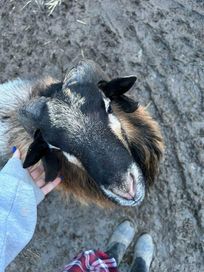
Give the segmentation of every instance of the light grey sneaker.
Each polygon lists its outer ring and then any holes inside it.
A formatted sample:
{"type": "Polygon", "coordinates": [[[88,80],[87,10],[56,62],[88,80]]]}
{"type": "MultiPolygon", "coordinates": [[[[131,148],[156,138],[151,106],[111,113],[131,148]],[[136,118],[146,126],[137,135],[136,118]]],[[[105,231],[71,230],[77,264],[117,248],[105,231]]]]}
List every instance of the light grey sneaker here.
{"type": "Polygon", "coordinates": [[[137,241],[135,248],[134,254],[133,261],[130,272],[148,272],[153,258],[154,252],[154,245],[152,237],[147,233],[146,234],[142,234],[137,241]]]}
{"type": "Polygon", "coordinates": [[[129,220],[125,220],[120,224],[118,225],[112,234],[110,238],[108,243],[106,252],[110,257],[114,257],[117,263],[117,265],[119,265],[128,247],[132,241],[134,237],[136,229],[134,224],[133,222],[129,220]]]}

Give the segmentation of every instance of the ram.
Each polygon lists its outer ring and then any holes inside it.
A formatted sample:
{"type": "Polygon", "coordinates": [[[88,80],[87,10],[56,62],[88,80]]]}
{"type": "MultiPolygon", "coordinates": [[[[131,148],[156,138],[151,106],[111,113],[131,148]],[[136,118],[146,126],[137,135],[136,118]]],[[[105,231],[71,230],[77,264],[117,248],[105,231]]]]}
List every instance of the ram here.
{"type": "Polygon", "coordinates": [[[25,79],[17,79],[0,85],[0,164],[3,165],[9,156],[10,148],[16,144],[21,151],[25,169],[41,160],[44,166],[46,182],[60,174],[64,176],[64,180],[61,186],[63,192],[71,193],[79,200],[86,203],[95,203],[102,206],[109,206],[113,203],[125,206],[134,206],[140,204],[144,197],[146,188],[153,183],[158,171],[159,162],[163,152],[163,141],[158,124],[153,120],[144,108],[125,94],[135,83],[136,77],[132,76],[110,79],[106,75],[97,64],[90,60],[83,60],[67,74],[62,83],[50,77],[25,79]]]}

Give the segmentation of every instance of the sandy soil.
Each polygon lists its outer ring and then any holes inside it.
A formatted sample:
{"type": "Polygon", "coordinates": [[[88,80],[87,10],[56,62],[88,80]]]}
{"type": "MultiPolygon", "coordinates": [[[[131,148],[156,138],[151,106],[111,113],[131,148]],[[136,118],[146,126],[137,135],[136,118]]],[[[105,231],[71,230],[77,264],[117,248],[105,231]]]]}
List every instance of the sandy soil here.
{"type": "MultiPolygon", "coordinates": [[[[159,178],[148,194],[141,207],[132,209],[122,208],[106,211],[93,206],[85,207],[72,200],[65,203],[57,192],[51,194],[39,207],[38,222],[34,237],[28,246],[7,269],[8,272],[17,271],[54,271],[73,257],[80,249],[99,248],[104,249],[109,236],[115,225],[128,215],[135,220],[138,234],[146,230],[151,233],[156,244],[156,252],[151,271],[188,272],[204,271],[204,150],[204,9],[204,2],[200,0],[120,0],[72,1],[66,0],[49,16],[45,6],[37,5],[40,1],[25,1],[21,0],[15,1],[1,1],[0,16],[0,82],[24,75],[48,73],[62,79],[71,63],[83,55],[96,61],[112,76],[135,74],[138,78],[137,86],[132,93],[142,104],[149,104],[149,109],[161,126],[166,145],[166,151],[159,178]]],[[[131,246],[121,267],[121,271],[126,271],[131,262],[133,250],[131,246]]]]}

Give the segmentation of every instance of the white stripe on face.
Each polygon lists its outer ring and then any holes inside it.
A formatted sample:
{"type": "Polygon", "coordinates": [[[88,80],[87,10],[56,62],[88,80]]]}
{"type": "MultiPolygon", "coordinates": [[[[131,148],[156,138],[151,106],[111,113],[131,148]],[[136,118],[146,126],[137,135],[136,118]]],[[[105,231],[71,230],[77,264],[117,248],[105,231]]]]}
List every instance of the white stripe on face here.
{"type": "Polygon", "coordinates": [[[112,113],[108,113],[108,109],[110,105],[111,100],[109,98],[103,97],[103,100],[105,105],[105,109],[108,115],[109,121],[109,126],[116,136],[120,139],[122,137],[119,135],[123,134],[121,132],[121,124],[117,117],[112,113]]]}
{"type": "Polygon", "coordinates": [[[51,148],[59,150],[61,149],[48,143],[49,148],[51,148]]]}
{"type": "Polygon", "coordinates": [[[80,163],[80,159],[79,161],[75,156],[63,151],[64,156],[66,157],[68,161],[74,164],[80,168],[84,170],[84,168],[81,162],[80,163]]]}
{"type": "MultiPolygon", "coordinates": [[[[62,151],[67,160],[73,164],[74,164],[80,168],[84,170],[84,168],[82,164],[79,159],[78,160],[75,156],[63,151],[62,151]]],[[[60,150],[60,148],[58,148],[50,144],[48,144],[50,148],[54,148],[55,149],[60,150]]]]}
{"type": "Polygon", "coordinates": [[[109,98],[105,97],[104,96],[103,94],[103,100],[105,105],[105,109],[107,113],[108,112],[108,108],[110,104],[110,100],[111,101],[109,98]]]}
{"type": "Polygon", "coordinates": [[[113,114],[112,113],[108,115],[109,121],[109,125],[113,132],[115,132],[115,133],[117,136],[119,132],[121,135],[121,124],[117,117],[113,114]]]}
{"type": "Polygon", "coordinates": [[[117,117],[114,113],[108,113],[108,109],[110,105],[111,100],[103,95],[103,100],[105,105],[105,109],[108,115],[109,123],[109,127],[110,127],[112,131],[115,135],[123,144],[127,149],[130,152],[128,145],[124,138],[122,134],[122,128],[120,120],[117,117]]]}

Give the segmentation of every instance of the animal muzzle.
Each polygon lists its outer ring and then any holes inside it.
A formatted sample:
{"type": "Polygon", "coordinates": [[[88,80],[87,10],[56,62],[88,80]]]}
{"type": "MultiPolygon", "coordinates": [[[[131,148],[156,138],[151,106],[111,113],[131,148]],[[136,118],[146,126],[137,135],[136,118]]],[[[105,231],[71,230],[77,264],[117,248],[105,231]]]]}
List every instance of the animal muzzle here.
{"type": "Polygon", "coordinates": [[[107,187],[101,186],[102,191],[106,194],[105,195],[118,204],[125,206],[135,206],[140,204],[144,198],[145,194],[145,182],[141,171],[138,166],[134,163],[132,163],[132,164],[126,173],[123,175],[122,182],[115,183],[112,185],[107,187]]]}
{"type": "Polygon", "coordinates": [[[115,188],[112,189],[112,192],[119,196],[120,196],[125,199],[129,200],[133,200],[136,194],[136,181],[134,175],[130,173],[128,173],[125,186],[122,188],[121,189],[115,188]]]}

